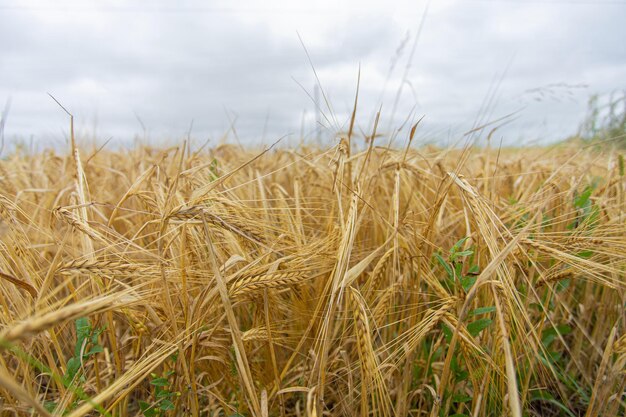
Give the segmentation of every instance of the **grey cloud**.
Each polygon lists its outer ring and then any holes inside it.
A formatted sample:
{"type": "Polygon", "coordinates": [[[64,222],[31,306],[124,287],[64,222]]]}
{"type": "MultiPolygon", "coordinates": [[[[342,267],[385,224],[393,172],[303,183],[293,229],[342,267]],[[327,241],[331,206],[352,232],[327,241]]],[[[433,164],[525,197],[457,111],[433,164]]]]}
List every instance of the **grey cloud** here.
{"type": "MultiPolygon", "coordinates": [[[[154,137],[181,137],[194,119],[194,133],[199,137],[218,137],[229,127],[229,117],[237,116],[237,129],[243,139],[259,140],[267,121],[268,137],[299,132],[304,110],[309,113],[307,131],[313,129],[313,104],[297,83],[313,94],[314,77],[294,29],[288,26],[273,28],[270,20],[277,9],[256,17],[249,11],[240,16],[236,9],[203,9],[198,13],[191,12],[195,6],[189,1],[185,13],[151,12],[136,8],[120,12],[116,8],[94,11],[88,5],[73,13],[0,9],[2,49],[0,65],[0,100],[11,95],[14,103],[7,127],[7,135],[61,139],[67,123],[64,116],[45,93],[50,91],[74,112],[86,133],[97,116],[99,135],[126,140],[142,130],[134,114],[139,115],[154,137]]],[[[519,4],[456,2],[428,16],[393,125],[397,125],[412,111],[426,116],[422,133],[426,139],[470,128],[496,76],[508,68],[488,117],[495,118],[520,109],[519,119],[506,127],[502,134],[514,141],[520,137],[554,139],[574,131],[583,112],[588,94],[623,88],[626,75],[626,52],[620,45],[626,33],[623,23],[626,7],[519,4]]],[[[358,64],[363,66],[358,125],[366,131],[380,102],[383,85],[396,49],[408,32],[416,32],[422,8],[390,4],[387,14],[363,5],[350,14],[293,13],[294,28],[308,19],[332,19],[330,34],[321,38],[309,28],[300,31],[341,125],[348,118],[354,94],[358,64]],[[393,14],[411,14],[407,19],[394,20],[393,14]]],[[[383,117],[389,117],[413,39],[409,39],[390,79],[383,100],[383,117]]]]}

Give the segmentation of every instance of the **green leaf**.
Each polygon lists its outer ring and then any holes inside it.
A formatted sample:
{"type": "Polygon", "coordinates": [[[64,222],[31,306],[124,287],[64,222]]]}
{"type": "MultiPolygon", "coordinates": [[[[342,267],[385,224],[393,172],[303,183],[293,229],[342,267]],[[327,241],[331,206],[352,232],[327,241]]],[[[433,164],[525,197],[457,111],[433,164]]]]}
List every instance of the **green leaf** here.
{"type": "Polygon", "coordinates": [[[469,268],[468,273],[469,274],[479,274],[480,270],[479,266],[477,265],[473,265],[469,268]]]}
{"type": "Polygon", "coordinates": [[[543,400],[545,401],[556,406],[565,412],[565,414],[566,414],[571,417],[576,417],[576,415],[571,412],[570,409],[561,403],[555,400],[547,399],[548,400],[543,400]]]}
{"type": "Polygon", "coordinates": [[[175,407],[173,403],[173,402],[168,399],[163,399],[165,400],[162,400],[159,406],[160,410],[165,411],[173,410],[175,407]]]}
{"type": "Polygon", "coordinates": [[[551,394],[544,392],[540,392],[531,398],[531,402],[536,401],[543,401],[551,404],[557,407],[563,411],[567,415],[571,417],[576,417],[566,406],[554,399],[554,398],[551,394]]]}
{"type": "Polygon", "coordinates": [[[455,380],[459,382],[466,381],[469,376],[469,372],[467,370],[463,370],[459,368],[458,369],[458,365],[457,364],[457,369],[455,371],[455,380]]]}
{"type": "Polygon", "coordinates": [[[76,318],[75,325],[77,333],[77,337],[83,339],[88,337],[91,331],[91,326],[88,318],[86,317],[82,317],[77,319],[76,318]]]}
{"type": "Polygon", "coordinates": [[[448,344],[451,342],[452,336],[453,335],[452,331],[446,324],[442,323],[441,325],[444,336],[445,339],[448,344]]]}
{"type": "Polygon", "coordinates": [[[454,279],[454,275],[453,271],[451,267],[443,258],[440,254],[436,253],[434,255],[437,260],[442,266],[445,269],[449,279],[453,280],[454,279]]]}
{"type": "Polygon", "coordinates": [[[98,337],[106,330],[106,326],[103,326],[99,328],[94,330],[92,328],[90,335],[90,340],[93,345],[98,345],[98,337]]]}
{"type": "Polygon", "coordinates": [[[75,377],[79,370],[81,366],[81,362],[78,358],[74,357],[73,357],[68,360],[67,365],[67,370],[65,374],[65,379],[68,383],[72,381],[75,377]]]}
{"type": "Polygon", "coordinates": [[[566,335],[572,332],[571,326],[564,325],[558,325],[555,327],[551,327],[543,331],[542,336],[542,344],[546,347],[550,345],[557,337],[559,335],[566,335]]]}
{"type": "Polygon", "coordinates": [[[78,358],[81,354],[81,351],[85,340],[88,340],[91,332],[91,326],[88,318],[84,317],[80,317],[75,321],[75,325],[77,338],[75,346],[75,352],[74,356],[78,358]]]}
{"type": "Polygon", "coordinates": [[[462,371],[458,363],[457,355],[453,355],[452,359],[451,360],[451,368],[455,373],[455,374],[461,371],[462,371]]]}
{"type": "Polygon", "coordinates": [[[86,353],[86,356],[94,355],[94,354],[103,352],[104,350],[102,346],[98,345],[94,346],[86,353]]]}
{"type": "Polygon", "coordinates": [[[460,279],[460,281],[461,285],[466,293],[468,292],[475,283],[478,277],[474,276],[467,276],[460,279]]]}
{"type": "Polygon", "coordinates": [[[162,378],[156,378],[150,381],[151,386],[152,385],[161,387],[168,386],[169,384],[168,380],[166,378],[160,377],[162,378]]]}
{"type": "Polygon", "coordinates": [[[478,335],[481,331],[490,325],[491,325],[492,321],[492,320],[487,318],[483,318],[468,324],[467,327],[468,332],[474,337],[478,335]]]}
{"type": "Polygon", "coordinates": [[[161,389],[157,391],[155,397],[158,399],[166,398],[170,398],[174,396],[175,394],[171,392],[170,392],[166,389],[161,389]]]}
{"type": "Polygon", "coordinates": [[[452,254],[451,253],[450,260],[453,261],[460,257],[463,257],[472,255],[475,252],[472,250],[464,250],[466,251],[456,252],[452,254]]]}
{"type": "Polygon", "coordinates": [[[464,403],[472,400],[472,397],[464,393],[458,393],[454,395],[452,401],[458,403],[464,403]]]}
{"type": "Polygon", "coordinates": [[[451,255],[457,252],[469,237],[465,237],[456,242],[450,250],[450,253],[451,255]]]}
{"type": "Polygon", "coordinates": [[[574,202],[574,206],[577,208],[583,208],[589,203],[589,199],[594,189],[590,186],[586,186],[584,190],[580,195],[575,196],[574,202]]]}
{"type": "Polygon", "coordinates": [[[215,159],[213,159],[210,164],[209,169],[209,173],[210,173],[209,177],[211,182],[219,178],[218,167],[218,161],[215,159]]]}
{"type": "Polygon", "coordinates": [[[53,413],[57,406],[57,403],[53,401],[45,401],[44,403],[44,407],[48,412],[53,413]]]}
{"type": "Polygon", "coordinates": [[[496,311],[496,307],[494,306],[490,306],[486,307],[483,307],[477,308],[471,311],[470,314],[470,315],[474,316],[483,314],[490,313],[496,311]]]}
{"type": "Polygon", "coordinates": [[[159,415],[159,410],[155,409],[152,405],[144,401],[140,401],[139,404],[140,410],[141,408],[142,414],[146,417],[155,417],[159,415]]]}
{"type": "Polygon", "coordinates": [[[594,252],[590,250],[584,250],[586,251],[582,251],[576,254],[576,256],[585,259],[587,259],[593,256],[594,252]]]}
{"type": "MultiPolygon", "coordinates": [[[[237,376],[238,374],[238,369],[235,361],[234,358],[231,357],[230,366],[230,372],[233,377],[237,376]]],[[[232,356],[234,356],[234,353],[232,353],[232,356]]]]}
{"type": "Polygon", "coordinates": [[[561,292],[568,288],[571,282],[572,281],[568,278],[564,278],[566,279],[559,280],[556,285],[555,288],[555,289],[557,292],[561,292]]]}

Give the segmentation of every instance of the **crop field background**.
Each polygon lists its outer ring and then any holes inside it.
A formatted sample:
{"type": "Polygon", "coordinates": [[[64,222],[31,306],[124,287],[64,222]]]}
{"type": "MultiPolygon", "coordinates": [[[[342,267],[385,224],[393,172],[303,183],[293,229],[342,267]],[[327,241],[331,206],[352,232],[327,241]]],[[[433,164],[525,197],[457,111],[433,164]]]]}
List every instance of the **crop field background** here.
{"type": "Polygon", "coordinates": [[[0,0],[0,365],[0,417],[626,417],[626,24],[626,0],[368,0],[264,1],[0,0]]]}
{"type": "Polygon", "coordinates": [[[125,152],[73,147],[69,151],[15,152],[0,161],[0,407],[2,415],[219,416],[622,416],[626,411],[624,392],[626,388],[626,185],[621,149],[572,143],[540,148],[515,149],[410,147],[414,127],[396,150],[344,136],[334,146],[255,150],[232,145],[193,150],[184,143],[168,148],[135,147],[125,152]]]}

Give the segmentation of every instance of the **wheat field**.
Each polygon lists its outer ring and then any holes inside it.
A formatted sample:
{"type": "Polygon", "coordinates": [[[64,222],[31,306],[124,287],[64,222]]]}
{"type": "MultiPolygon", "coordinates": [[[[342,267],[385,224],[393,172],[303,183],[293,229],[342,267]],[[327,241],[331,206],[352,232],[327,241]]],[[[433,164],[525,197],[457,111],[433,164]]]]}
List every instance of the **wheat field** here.
{"type": "Polygon", "coordinates": [[[185,144],[157,149],[138,145],[128,150],[111,151],[72,146],[68,151],[16,152],[0,160],[0,415],[127,416],[623,416],[626,411],[626,184],[623,157],[619,150],[570,144],[522,149],[369,146],[344,137],[334,145],[257,150],[228,145],[193,150],[185,144]]]}

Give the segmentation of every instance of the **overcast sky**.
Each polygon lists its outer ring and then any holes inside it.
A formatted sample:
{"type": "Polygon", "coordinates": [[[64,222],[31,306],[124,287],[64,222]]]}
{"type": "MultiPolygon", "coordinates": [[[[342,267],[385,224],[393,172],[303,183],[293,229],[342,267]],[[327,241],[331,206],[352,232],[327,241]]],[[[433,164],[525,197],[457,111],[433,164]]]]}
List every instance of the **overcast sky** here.
{"type": "Polygon", "coordinates": [[[626,89],[626,0],[605,1],[601,0],[487,0],[431,1],[426,13],[426,1],[319,0],[304,2],[275,0],[263,1],[109,1],[105,0],[31,1],[0,0],[0,106],[12,100],[4,132],[7,139],[20,138],[46,144],[64,144],[68,128],[66,116],[46,93],[51,93],[76,116],[77,129],[85,137],[127,144],[136,135],[146,135],[154,142],[185,137],[191,126],[191,135],[197,142],[210,138],[215,145],[226,132],[232,140],[269,143],[281,136],[315,138],[316,117],[320,119],[323,138],[347,127],[361,65],[361,82],[357,122],[360,129],[369,133],[375,111],[382,105],[381,131],[400,127],[404,121],[424,117],[419,140],[454,141],[473,126],[514,114],[496,136],[508,143],[556,140],[575,132],[586,110],[587,98],[594,93],[605,94],[626,89]],[[319,94],[321,112],[315,112],[315,77],[304,48],[306,47],[332,110],[319,94]],[[416,37],[424,17],[421,35],[416,37]]]}

